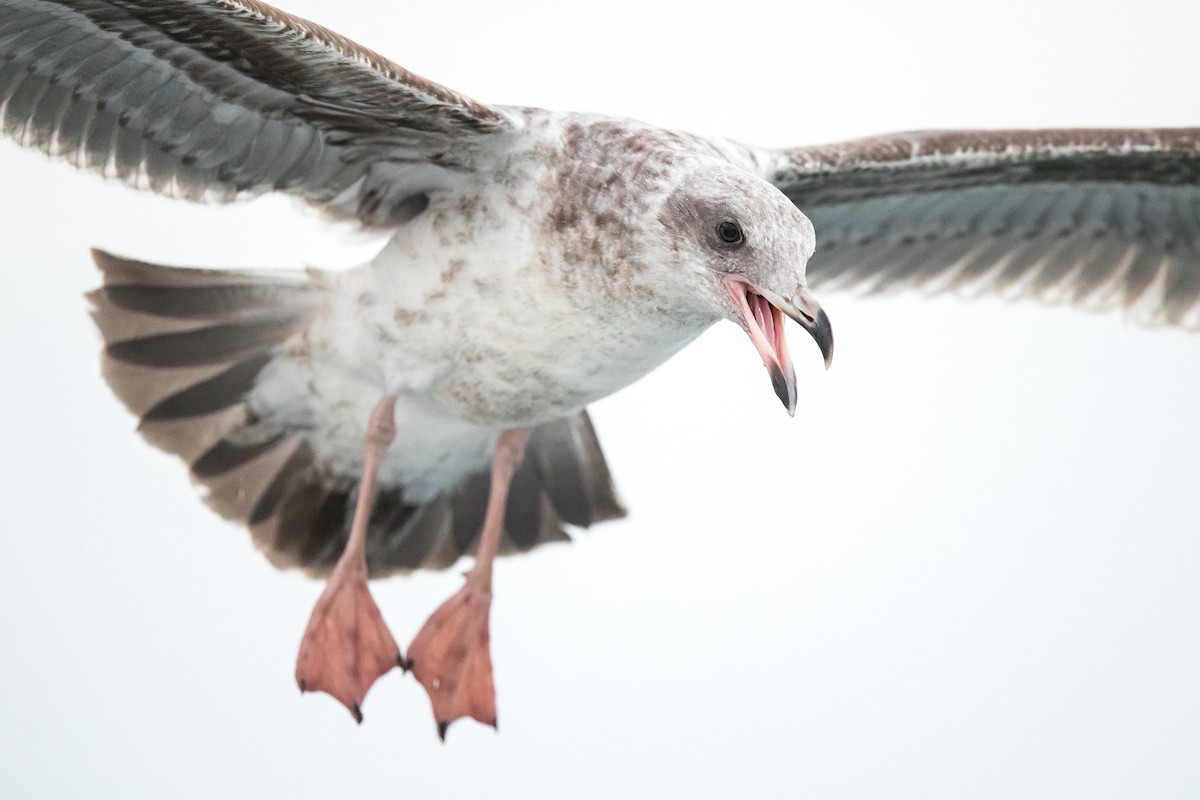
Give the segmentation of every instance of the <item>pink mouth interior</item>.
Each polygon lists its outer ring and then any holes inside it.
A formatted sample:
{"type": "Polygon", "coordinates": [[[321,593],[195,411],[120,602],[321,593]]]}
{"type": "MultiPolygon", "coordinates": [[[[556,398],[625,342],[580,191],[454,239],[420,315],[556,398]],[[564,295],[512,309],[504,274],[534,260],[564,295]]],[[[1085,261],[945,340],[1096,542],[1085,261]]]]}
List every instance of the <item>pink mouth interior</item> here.
{"type": "Polygon", "coordinates": [[[767,299],[747,287],[745,293],[746,301],[754,321],[762,332],[763,336],[774,352],[775,357],[781,365],[787,363],[787,351],[782,312],[770,304],[767,299]]]}

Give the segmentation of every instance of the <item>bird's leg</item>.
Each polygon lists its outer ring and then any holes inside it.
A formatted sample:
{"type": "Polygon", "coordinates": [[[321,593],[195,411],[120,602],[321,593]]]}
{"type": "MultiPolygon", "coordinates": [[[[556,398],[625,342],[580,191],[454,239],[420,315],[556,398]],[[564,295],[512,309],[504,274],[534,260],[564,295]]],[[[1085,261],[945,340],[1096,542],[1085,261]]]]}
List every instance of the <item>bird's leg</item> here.
{"type": "Polygon", "coordinates": [[[397,665],[404,666],[398,647],[369,591],[365,550],[367,530],[380,465],[395,435],[394,410],[396,397],[385,394],[372,411],[365,442],[364,462],[349,539],[311,616],[300,647],[295,674],[301,691],[324,691],[343,703],[361,724],[361,707],[367,691],[378,678],[397,665]]]}
{"type": "Polygon", "coordinates": [[[466,575],[465,585],[429,618],[410,646],[408,666],[430,696],[439,735],[443,740],[448,724],[466,715],[496,728],[497,720],[489,640],[489,615],[492,596],[493,563],[503,530],[507,495],[513,475],[521,463],[530,434],[530,428],[508,429],[499,436],[493,458],[490,492],[484,524],[473,567],[466,575]]]}

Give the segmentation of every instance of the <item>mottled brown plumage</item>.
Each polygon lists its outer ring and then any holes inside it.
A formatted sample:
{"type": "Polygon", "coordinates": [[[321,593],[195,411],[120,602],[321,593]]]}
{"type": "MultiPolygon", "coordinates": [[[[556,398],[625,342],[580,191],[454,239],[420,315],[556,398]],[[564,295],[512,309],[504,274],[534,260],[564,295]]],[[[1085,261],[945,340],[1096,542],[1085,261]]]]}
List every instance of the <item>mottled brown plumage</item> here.
{"type": "Polygon", "coordinates": [[[413,642],[418,677],[430,694],[440,729],[463,714],[495,724],[489,641],[492,556],[566,538],[565,524],[584,526],[624,514],[584,408],[653,369],[721,318],[742,326],[762,359],[780,401],[794,414],[798,392],[783,326],[787,316],[812,333],[828,366],[834,349],[830,321],[808,289],[807,263],[817,287],[986,291],[1101,307],[1123,306],[1145,321],[1200,328],[1200,130],[950,131],[900,134],[795,150],[755,148],[608,117],[485,105],[428,81],[313,23],[252,0],[0,0],[0,128],[22,144],[136,187],[195,200],[223,202],[268,191],[293,195],[325,215],[387,232],[388,244],[367,264],[334,276],[178,270],[96,253],[105,283],[91,298],[105,343],[104,374],[149,441],[186,461],[216,512],[245,524],[272,563],[333,575],[305,635],[296,670],[299,684],[335,695],[357,716],[369,685],[403,658],[366,587],[366,575],[451,566],[462,554],[478,554],[464,589],[438,611],[413,642]]]}

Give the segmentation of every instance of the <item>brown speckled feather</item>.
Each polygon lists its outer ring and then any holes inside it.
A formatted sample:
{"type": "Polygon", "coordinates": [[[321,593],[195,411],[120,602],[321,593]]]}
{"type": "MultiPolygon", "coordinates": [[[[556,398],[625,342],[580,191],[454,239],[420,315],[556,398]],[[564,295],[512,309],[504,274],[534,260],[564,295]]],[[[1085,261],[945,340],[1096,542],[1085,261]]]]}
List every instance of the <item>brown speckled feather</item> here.
{"type": "Polygon", "coordinates": [[[942,131],[903,133],[778,152],[760,158],[763,174],[778,185],[812,220],[817,232],[817,252],[807,267],[810,282],[818,290],[841,287],[873,294],[907,289],[1036,298],[1099,310],[1123,307],[1138,322],[1200,328],[1200,129],[1066,129],[1056,130],[942,131]]]}
{"type": "MultiPolygon", "coordinates": [[[[318,464],[302,430],[265,428],[244,400],[260,371],[289,337],[302,331],[314,306],[316,282],[294,274],[169,268],[128,260],[98,251],[93,254],[104,275],[104,285],[90,295],[95,319],[107,343],[102,371],[116,394],[141,420],[139,431],[152,443],[188,462],[193,478],[207,489],[206,502],[225,518],[246,524],[258,546],[277,567],[300,567],[313,574],[327,574],[344,548],[355,498],[356,476],[335,474],[318,464]]],[[[511,486],[501,554],[521,553],[546,542],[569,541],[563,523],[584,527],[624,515],[588,415],[584,413],[536,427],[529,446],[529,455],[511,486]]],[[[402,486],[380,486],[366,544],[371,575],[449,567],[476,548],[490,481],[488,472],[479,472],[455,491],[421,504],[406,503],[402,486]]]]}

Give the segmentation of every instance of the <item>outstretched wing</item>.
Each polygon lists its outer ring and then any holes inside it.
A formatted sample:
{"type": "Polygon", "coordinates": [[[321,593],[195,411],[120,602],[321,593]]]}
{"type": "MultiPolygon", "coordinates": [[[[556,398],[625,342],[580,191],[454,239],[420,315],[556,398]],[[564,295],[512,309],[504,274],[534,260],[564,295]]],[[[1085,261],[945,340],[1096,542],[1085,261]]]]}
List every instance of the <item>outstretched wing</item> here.
{"type": "Polygon", "coordinates": [[[766,153],[761,170],[811,218],[817,233],[818,250],[808,267],[811,284],[818,289],[845,288],[876,293],[906,288],[1025,296],[1097,309],[1124,307],[1140,322],[1200,328],[1200,129],[1066,129],[1060,130],[942,131],[893,134],[837,144],[766,153]]]}
{"type": "Polygon", "coordinates": [[[295,194],[333,216],[356,218],[368,225],[386,225],[421,211],[429,191],[446,185],[456,171],[471,170],[485,140],[512,127],[500,112],[412,74],[377,54],[319,26],[254,0],[0,0],[0,128],[20,143],[142,188],[194,199],[221,200],[272,190],[295,194]]]}

